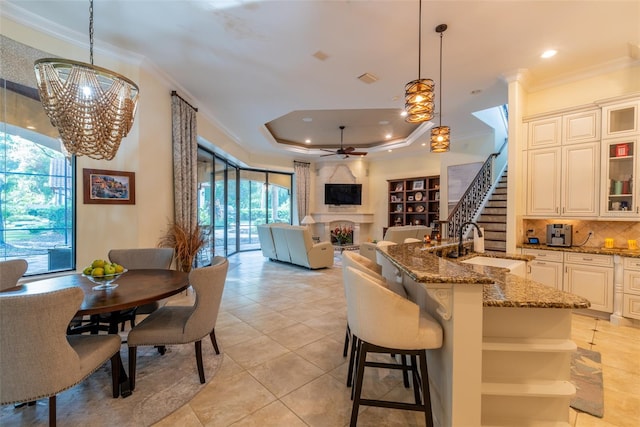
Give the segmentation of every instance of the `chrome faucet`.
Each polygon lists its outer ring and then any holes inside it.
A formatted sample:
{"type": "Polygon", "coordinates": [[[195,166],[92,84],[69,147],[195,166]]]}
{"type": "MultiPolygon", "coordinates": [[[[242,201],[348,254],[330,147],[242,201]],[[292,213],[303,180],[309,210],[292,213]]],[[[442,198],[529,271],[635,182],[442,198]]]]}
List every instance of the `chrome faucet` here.
{"type": "Polygon", "coordinates": [[[478,237],[483,237],[482,231],[476,223],[469,221],[464,223],[460,225],[459,232],[458,257],[459,256],[463,256],[463,234],[464,230],[467,225],[471,225],[475,227],[477,229],[478,233],[478,237]]]}

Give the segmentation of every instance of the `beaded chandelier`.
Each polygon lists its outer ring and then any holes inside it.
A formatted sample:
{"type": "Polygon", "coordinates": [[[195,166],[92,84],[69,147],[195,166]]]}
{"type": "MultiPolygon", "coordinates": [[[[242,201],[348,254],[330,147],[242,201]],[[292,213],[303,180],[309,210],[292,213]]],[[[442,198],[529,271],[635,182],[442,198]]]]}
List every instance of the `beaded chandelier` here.
{"type": "Polygon", "coordinates": [[[71,155],[84,155],[94,159],[103,159],[110,160],[114,158],[121,141],[129,132],[133,125],[140,88],[133,82],[120,74],[93,65],[93,0],[91,0],[89,29],[90,39],[90,64],[60,58],[45,58],[35,61],[34,67],[36,75],[37,87],[43,107],[53,126],[58,129],[65,149],[71,155]]]}

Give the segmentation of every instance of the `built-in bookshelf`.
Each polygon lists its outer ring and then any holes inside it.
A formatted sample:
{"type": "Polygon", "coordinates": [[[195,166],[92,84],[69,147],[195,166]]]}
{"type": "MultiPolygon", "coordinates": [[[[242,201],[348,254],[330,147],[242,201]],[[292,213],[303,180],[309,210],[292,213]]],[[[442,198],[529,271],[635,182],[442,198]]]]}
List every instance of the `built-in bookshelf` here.
{"type": "Polygon", "coordinates": [[[440,176],[425,176],[392,180],[388,180],[388,188],[389,226],[412,225],[421,225],[432,226],[435,232],[439,226],[440,186],[440,176]]]}

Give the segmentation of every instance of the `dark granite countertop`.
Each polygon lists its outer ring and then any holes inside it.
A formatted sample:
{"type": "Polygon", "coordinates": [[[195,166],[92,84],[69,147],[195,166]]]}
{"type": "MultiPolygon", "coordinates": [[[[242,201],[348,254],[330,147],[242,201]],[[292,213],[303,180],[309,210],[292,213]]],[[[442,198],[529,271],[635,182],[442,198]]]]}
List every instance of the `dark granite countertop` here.
{"type": "MultiPolygon", "coordinates": [[[[415,281],[422,283],[456,283],[479,284],[483,285],[483,305],[494,307],[572,308],[587,308],[591,305],[585,298],[549,287],[534,281],[510,274],[508,269],[478,265],[462,264],[462,260],[480,256],[528,261],[535,257],[525,255],[497,253],[498,252],[473,253],[455,260],[443,258],[434,255],[443,248],[437,244],[427,245],[420,243],[411,243],[384,247],[378,249],[390,262],[415,281]]],[[[446,247],[458,244],[450,242],[443,242],[446,247]]]]}

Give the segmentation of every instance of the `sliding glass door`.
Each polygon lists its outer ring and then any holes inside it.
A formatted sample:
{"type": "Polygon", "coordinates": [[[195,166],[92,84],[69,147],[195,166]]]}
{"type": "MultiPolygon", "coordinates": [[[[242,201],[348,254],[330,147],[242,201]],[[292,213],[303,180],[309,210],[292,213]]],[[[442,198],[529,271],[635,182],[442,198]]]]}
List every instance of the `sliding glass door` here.
{"type": "Polygon", "coordinates": [[[204,149],[198,151],[198,197],[199,223],[207,235],[206,245],[198,259],[198,265],[207,265],[214,255],[228,256],[238,251],[255,250],[260,248],[257,232],[257,225],[273,222],[291,223],[291,197],[292,175],[290,174],[241,168],[204,149]]]}

